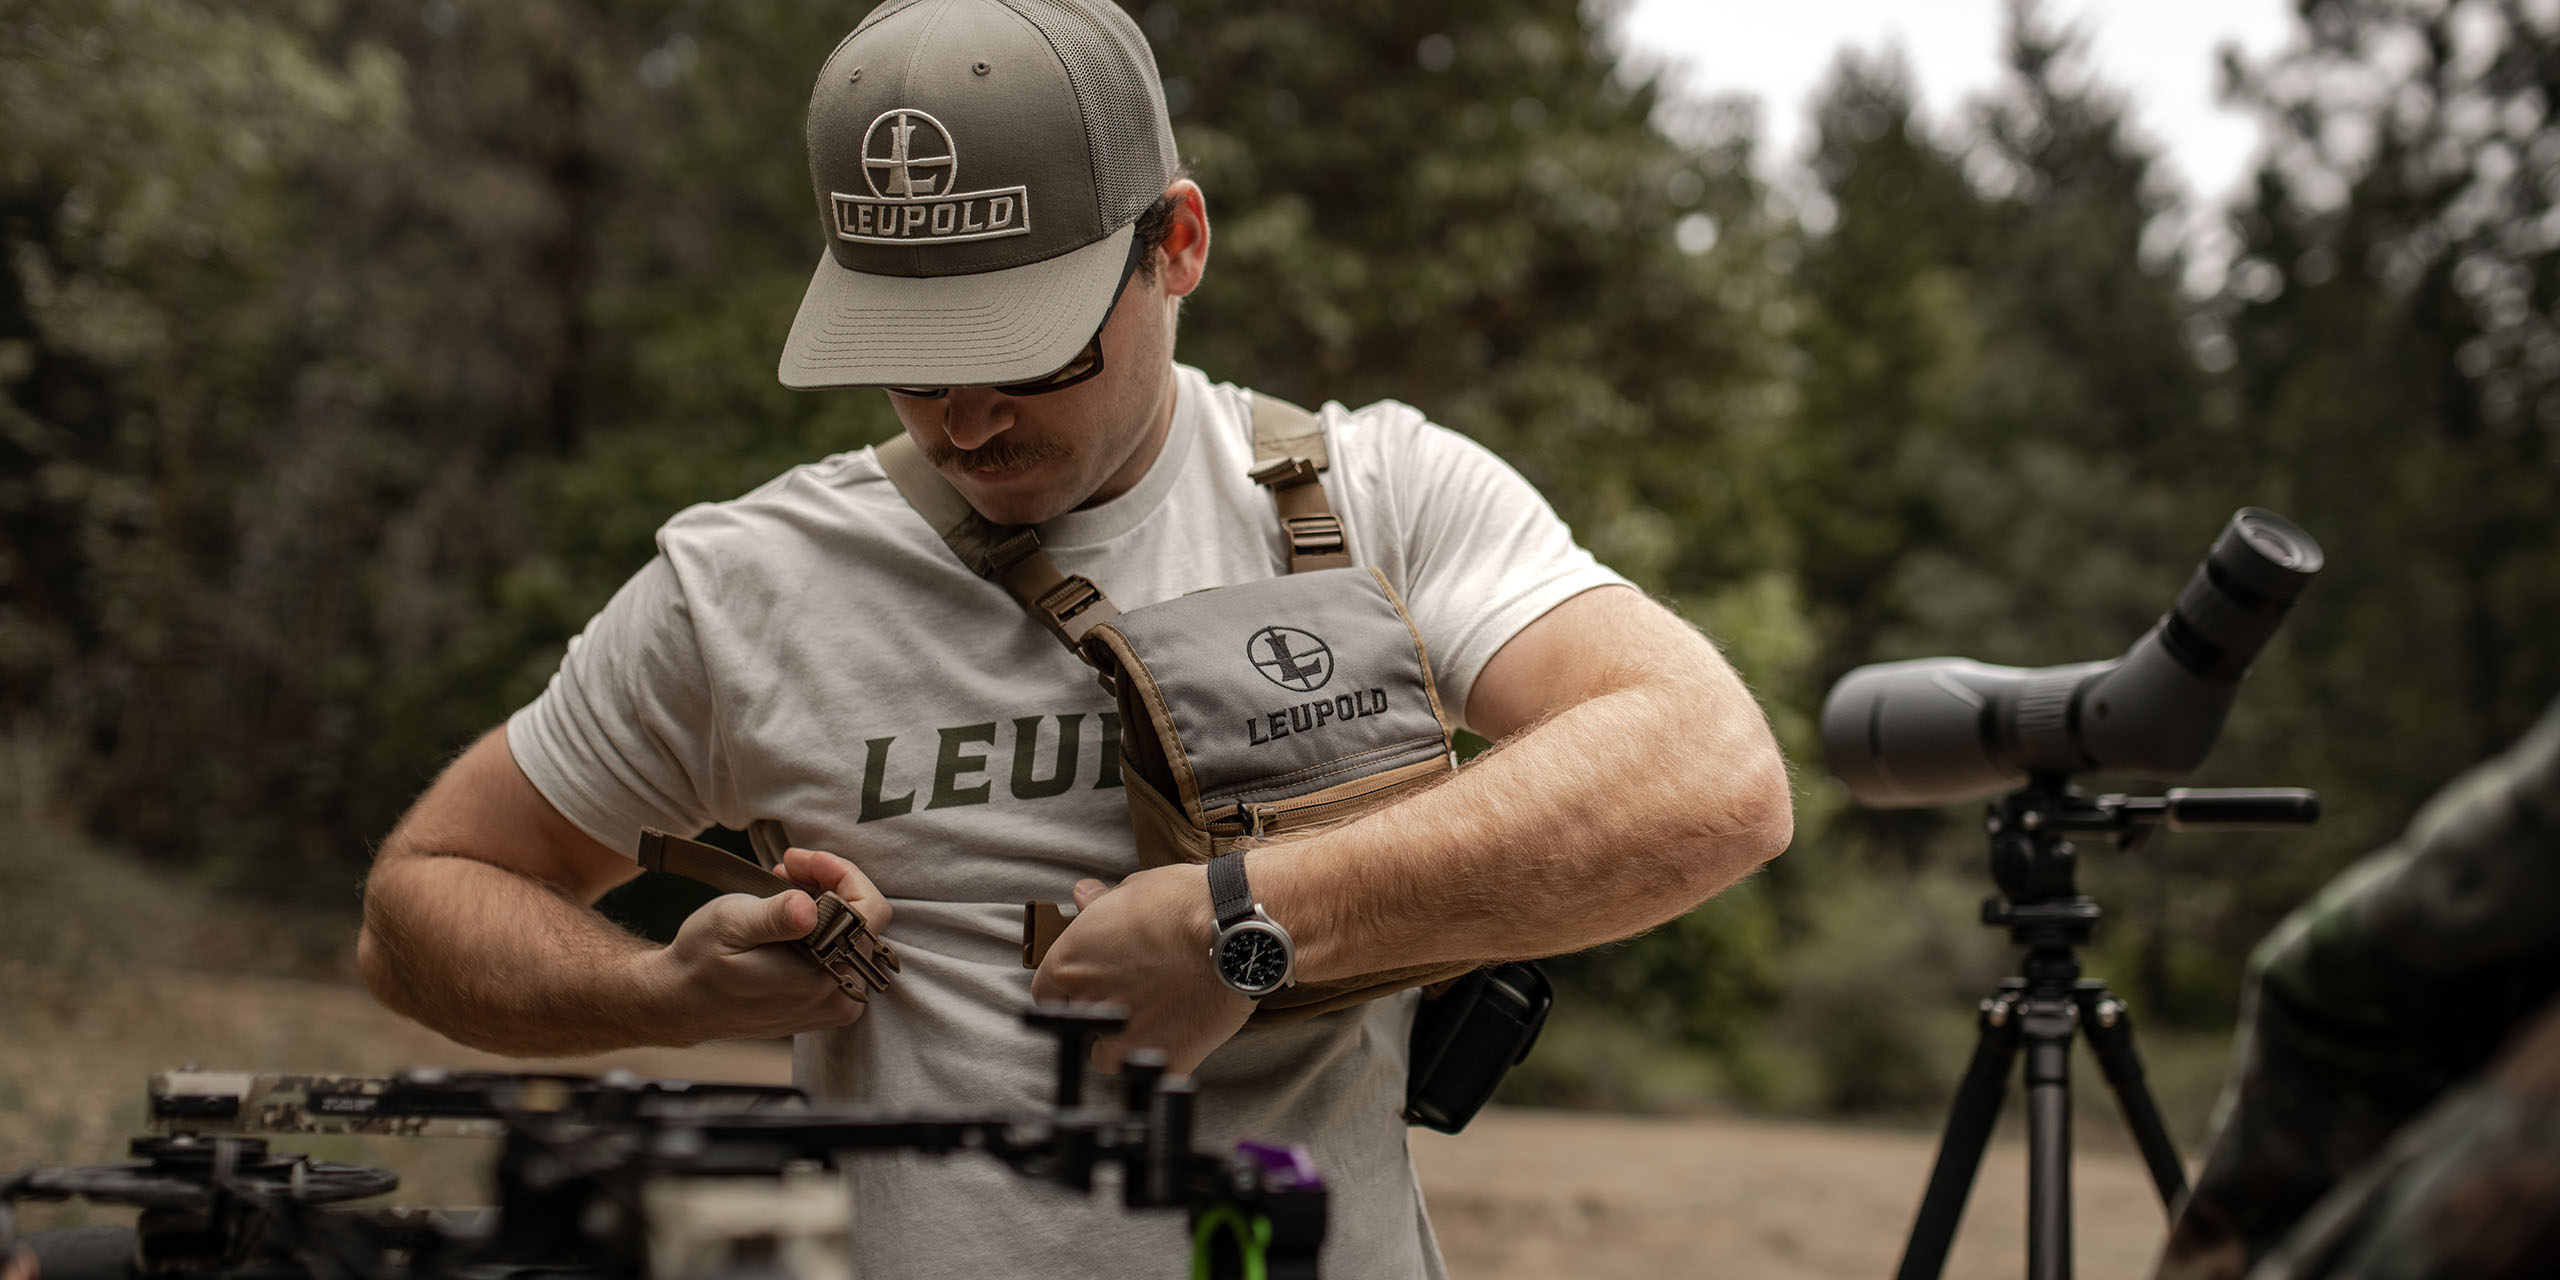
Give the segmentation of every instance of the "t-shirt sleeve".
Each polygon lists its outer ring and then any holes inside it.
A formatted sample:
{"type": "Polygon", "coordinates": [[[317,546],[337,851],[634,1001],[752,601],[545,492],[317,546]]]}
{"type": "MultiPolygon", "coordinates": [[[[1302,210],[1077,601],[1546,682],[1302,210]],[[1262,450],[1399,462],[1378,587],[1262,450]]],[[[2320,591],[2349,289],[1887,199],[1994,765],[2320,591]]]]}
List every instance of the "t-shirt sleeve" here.
{"type": "Polygon", "coordinates": [[[1371,548],[1371,555],[1397,582],[1431,658],[1441,700],[1452,717],[1463,720],[1468,694],[1486,663],[1516,634],[1557,605],[1594,587],[1628,582],[1585,550],[1540,493],[1507,463],[1471,439],[1425,420],[1403,405],[1363,410],[1349,432],[1375,432],[1374,449],[1353,449],[1376,470],[1362,479],[1375,487],[1395,545],[1371,548]]]}
{"type": "Polygon", "coordinates": [[[543,693],[512,716],[507,724],[509,747],[528,780],[573,824],[607,846],[632,853],[642,826],[690,834],[711,825],[721,767],[715,703],[684,592],[668,561],[660,555],[633,577],[570,643],[559,670],[543,693]]]}

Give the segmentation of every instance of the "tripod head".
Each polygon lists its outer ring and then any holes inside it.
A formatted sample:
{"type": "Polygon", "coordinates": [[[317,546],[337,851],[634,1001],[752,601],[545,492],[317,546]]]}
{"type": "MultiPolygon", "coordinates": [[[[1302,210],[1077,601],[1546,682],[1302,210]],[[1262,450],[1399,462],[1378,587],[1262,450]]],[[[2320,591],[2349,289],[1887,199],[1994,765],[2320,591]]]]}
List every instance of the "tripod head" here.
{"type": "Polygon", "coordinates": [[[2079,893],[2076,883],[2077,851],[2071,836],[2094,837],[2126,849],[2140,846],[2157,830],[2240,830],[2304,826],[2316,821],[2319,809],[2316,793],[2300,788],[2174,788],[2158,796],[2103,795],[2092,799],[2075,790],[2061,775],[2038,775],[2028,786],[1986,805],[1985,831],[1990,845],[1990,870],[2000,894],[1983,901],[1983,924],[2010,929],[2013,940],[2033,952],[2085,946],[2101,913],[2095,902],[2079,893]]]}
{"type": "Polygon", "coordinates": [[[2083,795],[2062,774],[2036,774],[2024,788],[1989,803],[1985,825],[1997,895],[1983,901],[1982,923],[2006,929],[2025,950],[2020,969],[1979,1005],[1977,1046],[1952,1106],[1940,1151],[1896,1276],[1898,1280],[1938,1280],[1986,1144],[2000,1113],[2008,1075],[2022,1048],[2028,1093],[2029,1165],[2028,1273],[2031,1280],[2058,1280],[2071,1274],[2069,1045],[2084,1035],[2120,1105],[2164,1206],[2175,1206],[2185,1194],[2185,1172],[2147,1085],[2133,1042],[2130,1010],[2103,982],[2082,978],[2078,950],[2089,942],[2101,909],[2077,888],[2075,835],[2132,848],[2163,826],[2180,830],[2291,827],[2316,819],[2317,797],[2301,789],[2173,789],[2160,796],[2083,795]]]}

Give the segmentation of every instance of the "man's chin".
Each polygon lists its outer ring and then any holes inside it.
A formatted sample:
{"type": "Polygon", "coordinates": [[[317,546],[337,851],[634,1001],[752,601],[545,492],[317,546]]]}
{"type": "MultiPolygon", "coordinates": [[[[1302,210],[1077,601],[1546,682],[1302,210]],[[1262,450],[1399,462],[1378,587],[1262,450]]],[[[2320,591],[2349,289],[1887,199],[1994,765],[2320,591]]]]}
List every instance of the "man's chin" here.
{"type": "Polygon", "coordinates": [[[982,516],[1000,525],[1036,525],[1062,514],[1076,505],[1074,496],[1057,491],[1055,478],[1038,475],[1042,468],[1035,467],[1005,472],[964,472],[951,477],[957,489],[982,516]]]}

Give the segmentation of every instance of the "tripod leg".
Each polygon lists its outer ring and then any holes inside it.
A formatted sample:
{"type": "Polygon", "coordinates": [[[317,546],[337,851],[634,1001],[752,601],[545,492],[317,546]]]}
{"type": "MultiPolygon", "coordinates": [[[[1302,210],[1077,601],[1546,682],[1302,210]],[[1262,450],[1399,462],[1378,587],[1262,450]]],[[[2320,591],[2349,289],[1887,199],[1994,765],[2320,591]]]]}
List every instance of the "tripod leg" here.
{"type": "Polygon", "coordinates": [[[2187,1190],[2183,1166],[2147,1084],[2144,1070],[2134,1045],[2129,1011],[2121,1000],[2097,981],[2082,981],[2075,992],[2088,1040],[2138,1145],[2164,1207],[2173,1215],[2187,1190]]]}
{"type": "Polygon", "coordinates": [[[2069,1048],[2073,1021],[2073,1008],[2056,997],[2030,997],[2021,1020],[2026,1047],[2029,1136],[2029,1189],[2027,1257],[2029,1280],[2069,1280],[2072,1268],[2070,1158],[2069,1048]]]}
{"type": "Polygon", "coordinates": [[[2003,991],[1982,1003],[1976,1048],[1955,1097],[1933,1170],[1896,1274],[1896,1280],[1935,1280],[1940,1276],[1982,1156],[2004,1100],[2009,1072],[2019,1043],[2018,992],[2014,983],[2004,983],[2003,991]]]}

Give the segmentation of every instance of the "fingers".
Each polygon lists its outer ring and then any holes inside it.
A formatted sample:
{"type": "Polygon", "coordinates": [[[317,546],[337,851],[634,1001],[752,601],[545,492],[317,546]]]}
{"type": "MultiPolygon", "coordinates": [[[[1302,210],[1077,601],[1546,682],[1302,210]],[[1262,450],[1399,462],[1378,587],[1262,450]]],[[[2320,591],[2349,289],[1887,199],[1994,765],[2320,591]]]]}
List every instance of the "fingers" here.
{"type": "Polygon", "coordinates": [[[813,892],[833,892],[855,907],[875,933],[885,929],[892,913],[889,902],[868,876],[850,861],[832,852],[794,847],[786,851],[781,871],[786,878],[813,892]]]}
{"type": "Polygon", "coordinates": [[[737,951],[806,937],[816,924],[816,906],[809,894],[796,890],[761,899],[745,894],[725,895],[705,909],[717,912],[715,923],[719,937],[737,951]]]}
{"type": "Polygon", "coordinates": [[[1099,1072],[1115,1074],[1121,1071],[1129,1045],[1125,1036],[1113,1035],[1098,1038],[1094,1043],[1089,1056],[1094,1069],[1099,1072]]]}
{"type": "Polygon", "coordinates": [[[1100,880],[1088,878],[1078,881],[1073,888],[1073,899],[1080,912],[1108,891],[1110,887],[1100,880]]]}

